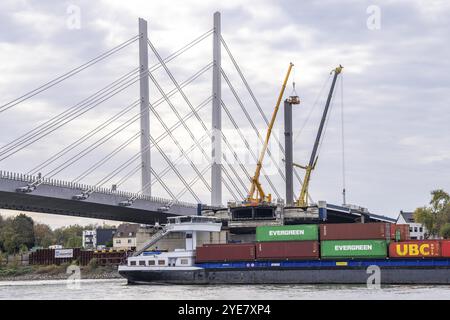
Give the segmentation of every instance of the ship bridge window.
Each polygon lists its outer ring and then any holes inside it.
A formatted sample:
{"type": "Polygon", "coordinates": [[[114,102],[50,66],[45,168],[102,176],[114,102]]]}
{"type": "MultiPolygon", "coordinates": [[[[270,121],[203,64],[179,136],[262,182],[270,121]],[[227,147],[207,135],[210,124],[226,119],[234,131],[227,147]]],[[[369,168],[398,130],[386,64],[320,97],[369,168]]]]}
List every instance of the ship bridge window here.
{"type": "Polygon", "coordinates": [[[145,260],[140,260],[139,262],[139,266],[145,266],[145,260]]]}
{"type": "Polygon", "coordinates": [[[184,265],[188,265],[189,264],[189,260],[187,259],[180,259],[180,264],[184,265]]]}
{"type": "Polygon", "coordinates": [[[130,261],[130,265],[133,266],[137,265],[136,264],[136,261],[130,261]]]}
{"type": "Polygon", "coordinates": [[[165,260],[158,260],[158,265],[165,265],[166,264],[165,260]]]}
{"type": "Polygon", "coordinates": [[[155,265],[155,260],[148,260],[148,265],[155,265]]]}

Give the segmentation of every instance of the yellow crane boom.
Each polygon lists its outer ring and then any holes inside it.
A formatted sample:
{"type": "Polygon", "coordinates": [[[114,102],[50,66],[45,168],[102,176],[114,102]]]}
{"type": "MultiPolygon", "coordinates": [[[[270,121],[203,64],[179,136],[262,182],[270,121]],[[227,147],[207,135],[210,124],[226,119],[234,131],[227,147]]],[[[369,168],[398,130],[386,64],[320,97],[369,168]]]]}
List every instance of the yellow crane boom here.
{"type": "Polygon", "coordinates": [[[269,123],[268,128],[262,150],[258,159],[255,173],[252,179],[252,183],[250,189],[247,199],[247,201],[251,203],[271,202],[271,194],[266,195],[259,181],[260,174],[264,157],[267,150],[268,145],[271,134],[276,118],[284,93],[291,71],[294,65],[291,62],[286,75],[274,110],[272,116],[271,120],[269,123]]]}

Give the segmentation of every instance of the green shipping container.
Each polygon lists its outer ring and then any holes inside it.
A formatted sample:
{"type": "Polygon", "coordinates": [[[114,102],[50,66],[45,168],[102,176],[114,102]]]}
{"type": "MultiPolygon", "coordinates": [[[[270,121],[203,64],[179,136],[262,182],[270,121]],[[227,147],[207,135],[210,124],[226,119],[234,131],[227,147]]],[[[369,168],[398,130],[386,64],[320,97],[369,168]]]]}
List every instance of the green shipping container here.
{"type": "Polygon", "coordinates": [[[319,230],[318,225],[296,225],[274,226],[261,226],[256,228],[256,241],[262,242],[267,241],[291,241],[314,240],[318,240],[319,230]]]}
{"type": "Polygon", "coordinates": [[[330,240],[328,241],[321,241],[321,257],[325,259],[338,258],[387,258],[387,242],[384,240],[330,240]]]}

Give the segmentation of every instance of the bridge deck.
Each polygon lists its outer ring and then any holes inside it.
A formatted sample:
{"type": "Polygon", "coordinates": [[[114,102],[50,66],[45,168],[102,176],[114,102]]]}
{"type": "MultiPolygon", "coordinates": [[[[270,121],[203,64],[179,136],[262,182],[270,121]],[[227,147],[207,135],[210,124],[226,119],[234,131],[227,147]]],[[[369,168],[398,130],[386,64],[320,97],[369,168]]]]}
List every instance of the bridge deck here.
{"type": "Polygon", "coordinates": [[[127,207],[119,206],[120,202],[125,201],[130,198],[132,194],[121,192],[116,192],[106,189],[94,192],[85,200],[75,200],[71,197],[81,193],[86,189],[81,186],[65,183],[61,181],[51,182],[47,182],[41,185],[31,193],[25,193],[17,192],[15,189],[26,186],[32,179],[19,175],[0,173],[0,208],[6,209],[27,211],[102,219],[133,222],[145,224],[152,224],[156,222],[165,223],[167,216],[186,215],[195,215],[197,211],[196,204],[180,203],[171,204],[167,211],[161,211],[160,208],[168,205],[172,201],[155,197],[142,197],[135,200],[132,205],[127,207]]]}

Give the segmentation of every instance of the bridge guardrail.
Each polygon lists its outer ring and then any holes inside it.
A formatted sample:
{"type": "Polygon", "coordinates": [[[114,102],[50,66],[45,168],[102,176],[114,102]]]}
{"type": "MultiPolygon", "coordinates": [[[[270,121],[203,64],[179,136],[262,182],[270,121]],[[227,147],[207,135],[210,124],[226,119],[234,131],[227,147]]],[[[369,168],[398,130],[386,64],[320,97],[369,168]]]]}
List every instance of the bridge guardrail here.
{"type": "MultiPolygon", "coordinates": [[[[83,191],[84,190],[89,190],[95,188],[95,193],[109,194],[112,195],[112,194],[117,195],[128,198],[135,197],[140,200],[146,200],[163,204],[164,205],[171,204],[183,207],[196,208],[198,204],[194,204],[186,202],[176,201],[159,197],[151,196],[129,192],[123,191],[114,191],[108,188],[98,188],[84,184],[75,183],[62,180],[54,179],[47,179],[44,177],[42,177],[42,184],[51,186],[67,188],[83,191]]],[[[37,176],[30,175],[7,171],[0,171],[0,179],[4,179],[17,181],[21,181],[25,183],[33,183],[40,178],[37,176]]]]}

